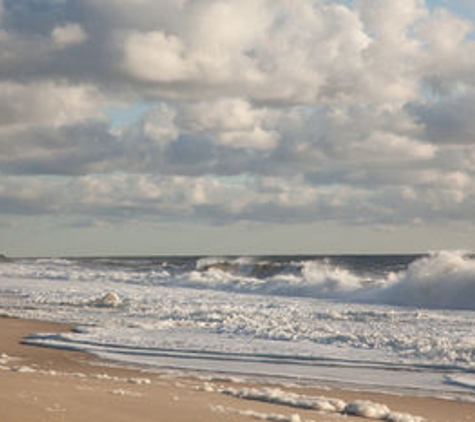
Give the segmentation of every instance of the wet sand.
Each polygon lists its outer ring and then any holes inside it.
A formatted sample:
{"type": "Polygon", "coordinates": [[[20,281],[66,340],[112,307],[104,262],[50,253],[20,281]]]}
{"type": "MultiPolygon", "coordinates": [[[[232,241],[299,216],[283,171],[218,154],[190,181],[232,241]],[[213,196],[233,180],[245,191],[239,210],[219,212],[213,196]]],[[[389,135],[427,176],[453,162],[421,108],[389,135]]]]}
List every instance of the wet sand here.
{"type": "Polygon", "coordinates": [[[75,422],[119,422],[124,421],[153,422],[234,422],[258,420],[277,420],[293,422],[306,421],[324,422],[333,421],[361,421],[366,419],[344,414],[320,412],[287,406],[237,398],[222,392],[229,389],[238,390],[253,388],[277,388],[286,392],[309,396],[322,396],[340,399],[345,401],[366,400],[387,405],[391,410],[418,416],[433,422],[458,422],[475,421],[475,405],[467,403],[428,398],[377,394],[305,387],[290,387],[250,384],[221,379],[203,379],[168,373],[148,372],[135,368],[118,368],[84,353],[23,345],[22,340],[31,333],[44,332],[62,332],[72,329],[65,325],[36,321],[7,318],[0,318],[0,422],[52,422],[56,421],[75,422]]]}

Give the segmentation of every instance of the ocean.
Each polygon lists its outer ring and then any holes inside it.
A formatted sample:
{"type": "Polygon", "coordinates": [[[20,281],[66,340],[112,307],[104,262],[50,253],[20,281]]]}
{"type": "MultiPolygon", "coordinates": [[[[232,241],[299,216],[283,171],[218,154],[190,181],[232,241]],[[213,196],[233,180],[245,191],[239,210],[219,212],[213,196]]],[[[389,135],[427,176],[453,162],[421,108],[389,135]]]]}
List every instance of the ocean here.
{"type": "Polygon", "coordinates": [[[0,263],[0,314],[11,316],[69,323],[76,327],[72,333],[36,333],[27,340],[29,344],[86,351],[119,364],[135,364],[152,370],[185,372],[350,388],[362,390],[417,394],[475,401],[475,256],[462,251],[442,251],[425,255],[206,257],[107,257],[48,259],[2,259],[0,263]]]}

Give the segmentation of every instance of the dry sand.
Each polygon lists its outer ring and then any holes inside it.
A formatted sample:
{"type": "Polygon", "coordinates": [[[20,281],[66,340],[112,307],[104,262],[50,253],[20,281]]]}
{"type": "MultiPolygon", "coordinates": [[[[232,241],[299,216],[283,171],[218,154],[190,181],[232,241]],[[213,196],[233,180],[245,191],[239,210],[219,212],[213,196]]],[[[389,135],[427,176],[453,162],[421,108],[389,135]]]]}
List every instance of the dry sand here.
{"type": "MultiPolygon", "coordinates": [[[[221,393],[219,389],[229,388],[242,389],[250,385],[220,380],[206,380],[173,376],[169,374],[149,373],[136,369],[124,369],[111,367],[100,360],[82,353],[36,347],[20,344],[23,338],[34,332],[56,332],[68,330],[67,326],[43,322],[5,318],[0,318],[0,422],[119,422],[123,421],[146,422],[227,422],[252,421],[260,417],[268,420],[311,421],[319,422],[362,421],[366,419],[336,413],[331,414],[236,398],[221,393]]],[[[339,398],[346,401],[367,400],[388,405],[392,410],[420,416],[431,422],[458,422],[475,421],[475,405],[428,398],[384,395],[311,388],[285,387],[277,386],[281,389],[307,395],[339,398]]]]}

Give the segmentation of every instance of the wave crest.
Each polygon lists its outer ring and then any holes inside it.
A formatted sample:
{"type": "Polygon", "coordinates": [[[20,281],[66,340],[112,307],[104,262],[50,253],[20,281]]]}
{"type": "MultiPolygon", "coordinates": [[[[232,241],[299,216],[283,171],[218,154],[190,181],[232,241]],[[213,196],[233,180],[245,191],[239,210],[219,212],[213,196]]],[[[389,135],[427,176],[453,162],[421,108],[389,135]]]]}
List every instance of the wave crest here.
{"type": "Polygon", "coordinates": [[[441,251],[424,256],[398,257],[363,256],[359,257],[254,257],[178,259],[171,261],[144,259],[124,260],[109,262],[94,260],[23,260],[0,263],[0,278],[19,280],[43,280],[51,282],[103,282],[112,283],[109,290],[114,291],[116,284],[151,285],[252,294],[337,300],[359,303],[386,304],[400,306],[475,310],[475,255],[460,251],[441,251]]]}
{"type": "Polygon", "coordinates": [[[385,303],[399,305],[433,308],[442,308],[475,310],[475,261],[472,255],[461,251],[440,251],[417,260],[410,264],[407,270],[398,274],[390,275],[387,285],[373,298],[380,299],[385,303]]]}
{"type": "MultiPolygon", "coordinates": [[[[417,259],[408,265],[407,269],[396,272],[389,272],[384,277],[363,275],[333,262],[329,259],[319,259],[292,263],[292,269],[288,266],[279,268],[267,262],[248,259],[206,261],[206,266],[201,263],[199,276],[193,278],[194,287],[197,287],[197,278],[200,280],[199,287],[245,293],[340,300],[365,303],[375,303],[426,308],[441,308],[475,310],[475,259],[470,253],[461,251],[439,251],[417,259]]],[[[180,282],[187,284],[193,279],[184,276],[180,282]]]]}

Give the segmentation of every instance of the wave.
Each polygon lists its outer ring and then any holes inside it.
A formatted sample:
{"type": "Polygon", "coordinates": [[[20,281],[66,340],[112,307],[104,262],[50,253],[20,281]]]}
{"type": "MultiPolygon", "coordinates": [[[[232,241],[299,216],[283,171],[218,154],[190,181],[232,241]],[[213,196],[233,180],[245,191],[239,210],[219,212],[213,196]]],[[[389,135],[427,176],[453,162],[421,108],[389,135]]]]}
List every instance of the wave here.
{"type": "Polygon", "coordinates": [[[408,258],[368,256],[357,259],[353,257],[284,257],[187,258],[165,259],[156,258],[103,260],[34,260],[0,263],[0,278],[27,279],[93,283],[105,281],[115,283],[222,291],[232,293],[286,296],[345,301],[360,303],[384,304],[422,308],[441,308],[475,310],[475,260],[473,255],[460,251],[440,251],[424,256],[415,256],[408,258]]]}
{"type": "Polygon", "coordinates": [[[389,304],[420,307],[475,310],[475,261],[472,255],[466,252],[454,251],[441,251],[420,259],[412,263],[407,270],[398,274],[392,274],[382,289],[373,293],[373,299],[389,304]]]}
{"type": "MultiPolygon", "coordinates": [[[[214,282],[215,287],[226,289],[265,294],[347,300],[359,302],[367,302],[427,308],[471,309],[475,311],[475,261],[469,253],[458,251],[440,251],[418,259],[411,263],[404,271],[390,272],[381,278],[364,277],[327,259],[302,262],[300,272],[278,273],[262,280],[253,278],[253,272],[246,278],[242,277],[237,280],[234,278],[236,265],[243,263],[236,261],[216,261],[206,266],[200,266],[201,271],[186,281],[194,281],[195,286],[214,282]]],[[[246,265],[252,265],[255,272],[256,264],[249,261],[246,265]]]]}
{"type": "Polygon", "coordinates": [[[439,251],[418,259],[413,262],[403,271],[388,273],[385,278],[377,279],[368,279],[362,278],[342,268],[311,264],[305,267],[303,273],[304,279],[310,282],[314,289],[313,293],[319,297],[331,297],[359,302],[366,302],[425,308],[475,310],[475,261],[470,253],[461,251],[439,251]]]}
{"type": "Polygon", "coordinates": [[[382,277],[364,276],[341,265],[333,263],[331,259],[323,259],[300,262],[299,271],[295,271],[296,263],[293,263],[294,269],[285,271],[267,262],[238,259],[234,260],[217,259],[200,263],[196,271],[181,279],[180,283],[190,287],[209,288],[247,293],[296,297],[305,297],[376,303],[424,308],[438,308],[475,310],[475,261],[471,253],[460,251],[442,251],[429,254],[410,263],[404,271],[389,272],[382,277]],[[268,276],[260,277],[258,271],[264,269],[268,276]]]}

